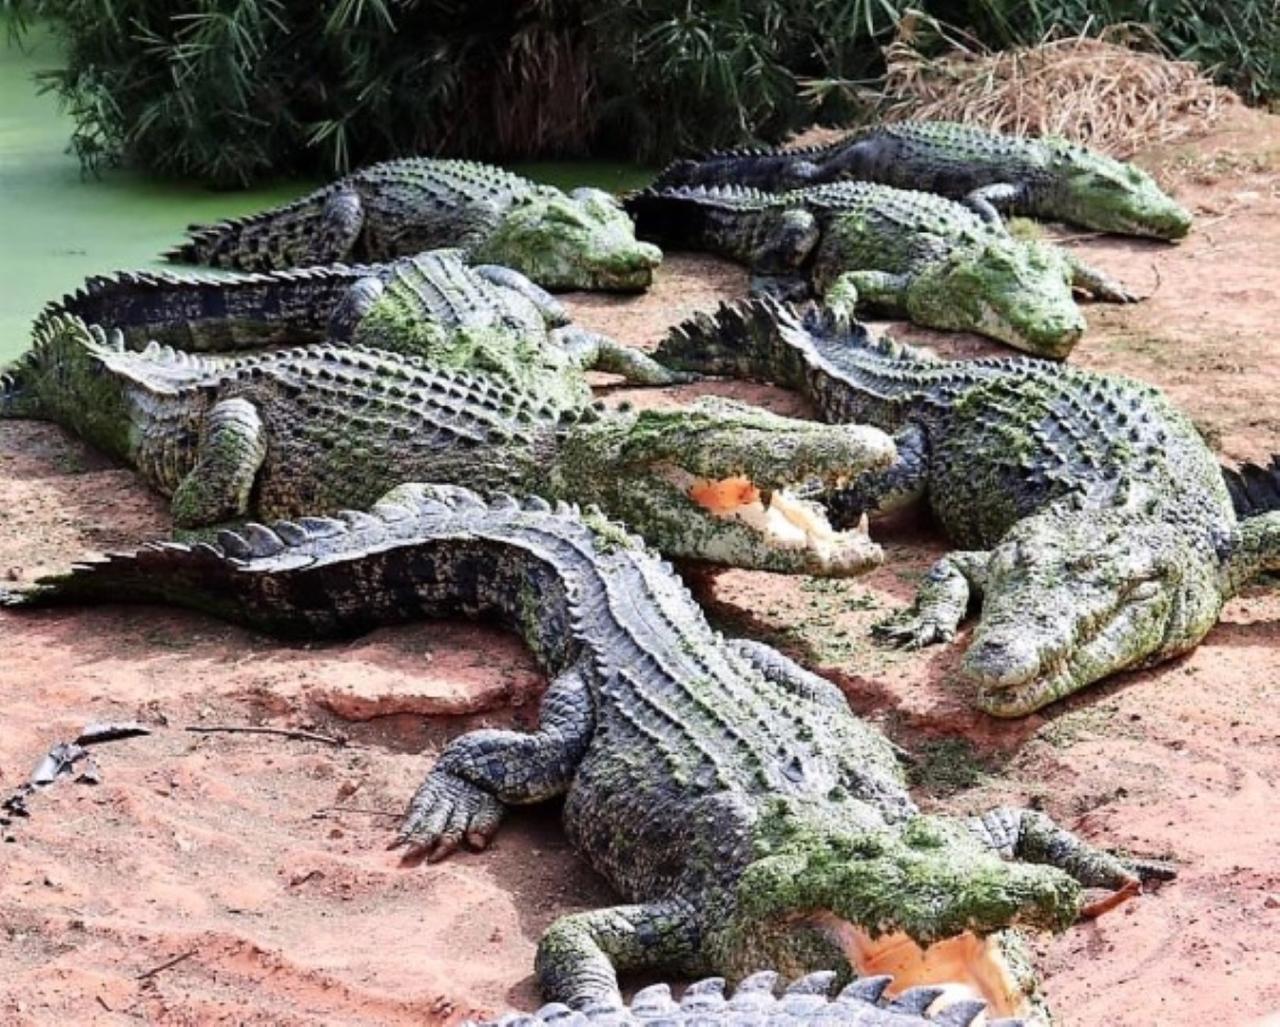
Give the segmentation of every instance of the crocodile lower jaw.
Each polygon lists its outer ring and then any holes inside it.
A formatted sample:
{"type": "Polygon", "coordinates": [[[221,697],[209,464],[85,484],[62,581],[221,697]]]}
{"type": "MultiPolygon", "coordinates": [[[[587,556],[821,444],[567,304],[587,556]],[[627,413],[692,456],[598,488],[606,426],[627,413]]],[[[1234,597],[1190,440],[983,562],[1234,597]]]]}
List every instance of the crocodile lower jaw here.
{"type": "Polygon", "coordinates": [[[863,569],[882,560],[880,548],[870,541],[865,515],[854,529],[839,532],[831,526],[821,504],[798,498],[785,489],[769,491],[760,489],[744,476],[710,480],[675,472],[682,479],[677,482],[693,502],[717,517],[739,521],[756,532],[769,547],[780,550],[805,551],[814,557],[815,563],[831,571],[863,569]]]}
{"type": "Polygon", "coordinates": [[[943,1007],[962,1000],[979,999],[987,1002],[987,1017],[1034,1017],[1037,1011],[1021,987],[1003,952],[996,936],[981,938],[967,932],[923,948],[903,933],[886,934],[874,939],[868,933],[833,915],[827,914],[821,918],[823,924],[836,938],[851,966],[860,976],[891,975],[895,977],[888,993],[895,994],[918,985],[947,986],[935,1005],[943,1007]]]}

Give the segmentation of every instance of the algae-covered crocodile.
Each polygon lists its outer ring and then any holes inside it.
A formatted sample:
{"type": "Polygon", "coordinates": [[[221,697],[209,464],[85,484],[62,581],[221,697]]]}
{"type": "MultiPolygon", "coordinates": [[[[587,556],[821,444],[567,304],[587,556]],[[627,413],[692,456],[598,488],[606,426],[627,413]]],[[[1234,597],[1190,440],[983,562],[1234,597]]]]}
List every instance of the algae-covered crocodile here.
{"type": "MultiPolygon", "coordinates": [[[[812,972],[788,985],[780,996],[775,996],[778,973],[762,970],[743,979],[728,996],[724,978],[707,978],[688,985],[678,1001],[673,999],[669,984],[656,984],[639,990],[628,1004],[600,1003],[580,1012],[562,1003],[550,1003],[532,1014],[509,1013],[494,1019],[464,1021],[464,1027],[539,1027],[548,1023],[563,1027],[691,1027],[833,1027],[966,1027],[977,1024],[987,1005],[979,1000],[946,1001],[946,989],[922,985],[913,987],[889,1000],[884,997],[893,980],[887,975],[859,978],[831,995],[839,975],[831,971],[812,972]]],[[[983,1020],[987,1027],[1018,1027],[1024,1021],[1011,1019],[983,1020]]]]}
{"type": "Polygon", "coordinates": [[[921,814],[912,802],[890,741],[851,713],[839,689],[762,643],[725,637],[713,630],[679,578],[636,538],[595,512],[497,496],[485,503],[467,490],[407,484],[392,491],[370,511],[222,533],[217,546],[164,543],[85,565],[5,599],[10,604],[169,601],[292,638],[344,635],[423,616],[494,616],[521,634],[551,679],[535,733],[481,729],[450,742],[411,801],[397,839],[411,858],[441,859],[460,846],[484,847],[510,807],[564,796],[563,823],[575,847],[615,888],[626,904],[563,916],[540,941],[535,966],[545,996],[578,1007],[619,1001],[616,973],[637,970],[741,978],[767,965],[789,975],[833,967],[873,974],[893,965],[900,988],[940,977],[972,985],[999,1015],[1035,1010],[1034,980],[1011,925],[1058,930],[1140,892],[1142,876],[1169,876],[1163,868],[1127,863],[1084,842],[1037,811],[1003,808],[969,819],[921,814]],[[1085,907],[1085,887],[1112,891],[1085,907]]]}
{"type": "Polygon", "coordinates": [[[1280,567],[1280,512],[1238,519],[1218,464],[1194,425],[1155,388],[1124,378],[1026,358],[950,362],[886,341],[875,342],[862,327],[816,311],[806,314],[759,300],[685,323],[665,340],[657,355],[673,367],[771,380],[804,391],[826,420],[866,422],[896,433],[898,459],[888,471],[874,472],[825,503],[838,516],[884,511],[921,498],[959,549],[940,560],[925,578],[913,609],[883,627],[883,633],[911,647],[952,640],[972,601],[981,600],[981,614],[960,669],[977,687],[977,705],[996,716],[1024,715],[1118,671],[1148,666],[1188,651],[1215,625],[1226,600],[1259,572],[1280,567]]]}
{"type": "Polygon", "coordinates": [[[1072,295],[1072,284],[1091,289],[1098,298],[1126,302],[1133,297],[1102,273],[1079,262],[1065,250],[1036,241],[1015,239],[1000,226],[987,225],[970,209],[942,197],[875,184],[844,182],[775,194],[735,187],[651,189],[628,197],[626,207],[636,220],[638,234],[670,248],[703,249],[748,264],[758,275],[754,290],[791,297],[805,292],[809,284],[830,305],[838,305],[851,315],[858,304],[871,304],[929,327],[978,332],[1039,355],[1064,358],[1084,331],[1085,321],[1072,295]]]}
{"type": "Polygon", "coordinates": [[[844,179],[861,180],[940,194],[966,203],[990,220],[998,219],[1000,211],[1068,222],[1101,231],[1178,240],[1189,232],[1192,216],[1164,192],[1150,176],[1133,165],[1059,138],[1029,138],[998,134],[975,126],[944,122],[898,122],[860,129],[827,146],[775,150],[748,150],[714,153],[701,160],[679,160],[659,175],[654,187],[735,185],[780,191],[844,179]]]}
{"type": "MultiPolygon", "coordinates": [[[[728,401],[708,400],[680,410],[597,409],[583,396],[512,387],[500,375],[438,367],[421,359],[366,347],[324,343],[253,355],[201,356],[152,347],[141,353],[124,350],[122,336],[62,311],[39,319],[31,351],[0,375],[0,416],[54,419],[137,470],[150,485],[170,497],[178,526],[200,527],[240,518],[320,514],[372,502],[396,483],[418,480],[503,489],[600,504],[670,555],[790,572],[853,574],[878,561],[881,553],[862,530],[832,532],[820,506],[793,498],[794,488],[815,481],[833,484],[893,458],[892,440],[877,430],[785,418],[728,401]]],[[[572,389],[582,376],[574,367],[557,381],[572,389]]]]}
{"type": "Polygon", "coordinates": [[[207,226],[190,226],[188,241],[166,254],[171,260],[256,271],[341,262],[385,261],[440,247],[459,247],[472,261],[513,267],[546,288],[632,291],[647,288],[662,256],[657,247],[636,241],[631,224],[612,196],[598,189],[581,188],[568,195],[555,188],[537,184],[496,167],[461,161],[414,158],[371,165],[281,207],[207,226]]]}
{"type": "Polygon", "coordinates": [[[128,348],[141,350],[151,342],[184,350],[203,352],[325,341],[348,342],[422,357],[434,366],[477,371],[510,386],[529,390],[565,409],[586,403],[592,395],[582,371],[591,367],[620,373],[636,384],[668,384],[680,378],[641,352],[571,323],[561,303],[517,271],[494,265],[470,266],[458,250],[435,250],[377,265],[328,265],[274,272],[176,275],[165,271],[122,272],[90,278],[83,287],[46,306],[39,320],[70,314],[88,323],[120,331],[128,348]]]}

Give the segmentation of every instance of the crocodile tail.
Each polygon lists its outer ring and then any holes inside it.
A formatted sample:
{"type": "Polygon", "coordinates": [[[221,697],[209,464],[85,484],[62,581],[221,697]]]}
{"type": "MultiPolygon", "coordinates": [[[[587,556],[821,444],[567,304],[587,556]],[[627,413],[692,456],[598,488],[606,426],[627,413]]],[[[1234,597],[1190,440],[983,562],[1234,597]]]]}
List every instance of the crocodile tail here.
{"type": "Polygon", "coordinates": [[[715,151],[699,159],[682,159],[674,161],[661,171],[649,188],[656,190],[684,187],[738,186],[773,191],[797,188],[808,184],[818,173],[817,163],[826,155],[823,148],[809,147],[783,151],[758,147],[715,151]]]}
{"type": "Polygon", "coordinates": [[[837,974],[830,972],[811,973],[794,981],[777,997],[778,973],[762,971],[744,977],[727,996],[725,978],[708,978],[689,985],[677,1003],[666,983],[651,985],[638,991],[626,1007],[616,1001],[599,1003],[573,1018],[566,1006],[554,1002],[529,1015],[509,1014],[493,1020],[467,1021],[462,1027],[513,1027],[559,1023],[588,1025],[661,1023],[674,1027],[715,1027],[719,1025],[769,1025],[773,1027],[799,1027],[819,1023],[858,1025],[872,1027],[970,1027],[981,1021],[992,1027],[1025,1027],[1023,1019],[983,1019],[987,1007],[983,1001],[964,999],[938,1004],[947,989],[926,984],[907,988],[890,997],[886,994],[893,979],[884,975],[861,977],[836,992],[837,974]]]}
{"type": "Polygon", "coordinates": [[[82,287],[45,307],[36,323],[64,314],[72,314],[86,322],[121,328],[127,348],[141,349],[151,341],[193,351],[219,351],[276,344],[318,341],[325,337],[329,314],[347,288],[370,269],[337,265],[286,271],[224,275],[199,274],[179,275],[164,271],[121,272],[88,278],[82,287]]]}
{"type": "Polygon", "coordinates": [[[801,392],[817,407],[820,414],[827,421],[869,423],[887,430],[896,430],[905,409],[928,389],[970,376],[999,372],[976,363],[961,365],[943,361],[927,351],[872,334],[864,325],[826,307],[810,304],[803,309],[764,298],[721,305],[714,315],[701,314],[673,328],[654,353],[656,360],[676,369],[769,382],[801,392]]]}
{"type": "MultiPolygon", "coordinates": [[[[218,531],[213,542],[153,542],[132,553],[116,553],[76,565],[67,573],[43,578],[23,590],[0,590],[0,607],[38,607],[108,603],[163,603],[192,609],[287,638],[350,636],[382,625],[429,617],[456,615],[460,609],[492,610],[522,633],[554,631],[556,636],[537,634],[534,650],[546,656],[570,641],[559,618],[529,624],[523,591],[486,586],[510,574],[523,553],[540,552],[548,533],[573,541],[572,552],[585,555],[595,544],[593,530],[577,508],[530,497],[522,502],[498,492],[485,499],[462,487],[408,483],[387,492],[368,512],[351,510],[218,531]]],[[[643,543],[619,529],[607,536],[614,547],[643,552],[643,543]]]]}
{"type": "Polygon", "coordinates": [[[716,252],[723,252],[727,242],[732,250],[732,242],[718,226],[726,215],[749,209],[757,204],[770,202],[771,198],[755,190],[727,187],[704,188],[680,186],[668,189],[648,188],[632,194],[625,199],[624,208],[635,222],[637,237],[674,249],[701,249],[710,247],[716,252]]]}
{"type": "Polygon", "coordinates": [[[1241,520],[1280,510],[1280,453],[1272,456],[1269,467],[1251,463],[1244,463],[1235,468],[1222,467],[1222,472],[1237,515],[1241,520]]]}
{"type": "Polygon", "coordinates": [[[290,203],[255,214],[206,225],[190,225],[186,242],[162,254],[168,261],[251,271],[271,271],[316,262],[310,258],[312,241],[319,235],[326,200],[335,187],[327,186],[290,203]]]}
{"type": "Polygon", "coordinates": [[[801,311],[768,297],[721,304],[712,315],[702,311],[671,329],[654,354],[657,360],[675,369],[775,383],[789,388],[802,388],[806,369],[812,358],[812,346],[801,311]]]}

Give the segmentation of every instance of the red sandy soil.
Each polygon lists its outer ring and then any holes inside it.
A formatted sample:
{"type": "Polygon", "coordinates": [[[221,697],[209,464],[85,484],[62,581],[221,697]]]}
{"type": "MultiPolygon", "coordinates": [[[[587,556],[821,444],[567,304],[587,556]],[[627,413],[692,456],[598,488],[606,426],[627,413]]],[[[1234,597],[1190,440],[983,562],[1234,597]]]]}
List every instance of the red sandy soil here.
{"type": "MultiPolygon", "coordinates": [[[[529,725],[543,681],[519,642],[494,630],[444,622],[384,630],[347,644],[285,645],[194,615],[143,607],[0,615],[1,792],[16,788],[52,742],[73,738],[86,722],[142,718],[156,733],[98,747],[103,782],[93,787],[66,778],[31,799],[32,817],[0,830],[0,1024],[323,1024],[457,1022],[467,1011],[536,1004],[531,969],[536,938],[556,915],[611,902],[609,889],[568,850],[552,809],[513,814],[489,851],[408,869],[384,849],[399,810],[447,740],[478,725],[529,725]],[[307,729],[346,740],[345,746],[267,735],[190,733],[184,728],[225,724],[307,729]]],[[[1035,802],[1098,843],[1178,859],[1180,878],[1099,921],[1038,942],[1037,963],[1061,1024],[1246,1024],[1280,1014],[1280,599],[1259,587],[1230,603],[1220,624],[1191,656],[1092,688],[1039,716],[1004,724],[974,713],[954,670],[963,645],[903,655],[870,644],[868,625],[908,600],[918,576],[945,546],[927,522],[883,526],[887,567],[859,581],[824,582],[741,572],[696,575],[696,589],[725,627],[764,635],[841,683],[853,707],[921,757],[921,800],[931,808],[970,812],[998,802],[1035,802]]],[[[1085,366],[1132,373],[1162,385],[1207,431],[1227,461],[1280,451],[1275,329],[1280,304],[1280,121],[1243,111],[1208,138],[1144,157],[1199,214],[1199,229],[1180,247],[1099,237],[1071,243],[1107,269],[1153,296],[1138,307],[1090,309],[1091,332],[1072,358],[1085,366]]],[[[127,546],[168,531],[166,508],[134,480],[52,426],[0,423],[0,576],[21,584],[89,553],[127,546]]],[[[644,298],[570,297],[581,321],[636,343],[652,343],[667,324],[744,290],[745,274],[718,261],[675,256],[644,298]]],[[[635,393],[636,401],[671,403],[711,390],[802,413],[804,404],[774,389],[715,384],[635,393]]],[[[896,329],[960,357],[999,351],[978,340],[896,329]]]]}

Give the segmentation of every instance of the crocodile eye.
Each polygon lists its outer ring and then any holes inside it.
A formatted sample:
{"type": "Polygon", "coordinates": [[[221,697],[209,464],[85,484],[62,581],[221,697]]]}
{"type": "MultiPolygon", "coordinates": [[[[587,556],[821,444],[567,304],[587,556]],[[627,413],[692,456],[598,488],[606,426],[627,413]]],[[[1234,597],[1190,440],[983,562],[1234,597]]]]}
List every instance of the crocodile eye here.
{"type": "Polygon", "coordinates": [[[1156,598],[1160,593],[1160,587],[1158,581],[1148,580],[1139,583],[1130,589],[1127,594],[1126,599],[1133,602],[1140,602],[1156,598]]]}
{"type": "Polygon", "coordinates": [[[549,221],[560,224],[576,226],[583,224],[583,215],[578,209],[559,205],[554,205],[547,208],[546,216],[549,221]]]}

